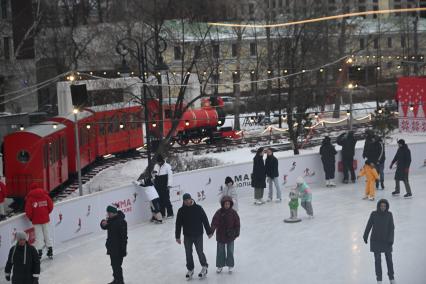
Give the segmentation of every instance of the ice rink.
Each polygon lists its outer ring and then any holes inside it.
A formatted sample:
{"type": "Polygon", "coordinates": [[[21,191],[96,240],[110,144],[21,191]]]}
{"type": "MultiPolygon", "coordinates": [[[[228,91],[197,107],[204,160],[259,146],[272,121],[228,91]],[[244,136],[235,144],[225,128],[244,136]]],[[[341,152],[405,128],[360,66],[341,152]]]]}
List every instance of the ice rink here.
{"type": "MultiPolygon", "coordinates": [[[[209,265],[208,277],[202,281],[206,283],[276,283],[299,284],[364,284],[375,283],[374,262],[373,254],[369,252],[369,245],[364,244],[362,237],[370,212],[376,208],[376,202],[361,200],[364,188],[364,180],[356,184],[340,185],[335,189],[328,189],[320,185],[312,185],[313,197],[314,219],[308,220],[303,209],[299,207],[299,215],[304,219],[300,224],[283,224],[283,219],[289,217],[288,200],[288,189],[284,190],[285,201],[281,203],[270,203],[260,206],[253,205],[253,191],[247,190],[239,193],[239,212],[242,226],[241,235],[235,242],[235,271],[231,276],[227,272],[217,275],[215,271],[216,240],[204,238],[205,251],[209,265]]],[[[390,209],[393,213],[396,227],[394,249],[395,278],[399,284],[426,284],[426,223],[425,219],[426,203],[426,175],[415,175],[411,177],[411,182],[414,198],[406,200],[401,197],[391,197],[394,186],[393,176],[388,175],[385,182],[386,190],[378,191],[377,199],[386,198],[390,201],[390,209]]],[[[126,284],[155,283],[185,283],[185,257],[183,245],[176,244],[174,237],[174,220],[168,220],[162,226],[147,223],[129,228],[128,256],[124,260],[124,276],[126,284]]],[[[40,283],[45,284],[94,283],[107,283],[112,280],[111,269],[104,245],[106,234],[89,236],[79,243],[69,243],[66,247],[56,251],[54,261],[43,259],[40,283]]],[[[214,212],[220,207],[218,202],[201,203],[207,212],[210,222],[214,212]]],[[[382,260],[384,283],[388,283],[384,256],[382,260]]],[[[194,250],[195,274],[201,269],[194,250]]],[[[180,204],[173,204],[176,212],[180,204]]],[[[201,281],[194,277],[193,282],[201,281]]]]}

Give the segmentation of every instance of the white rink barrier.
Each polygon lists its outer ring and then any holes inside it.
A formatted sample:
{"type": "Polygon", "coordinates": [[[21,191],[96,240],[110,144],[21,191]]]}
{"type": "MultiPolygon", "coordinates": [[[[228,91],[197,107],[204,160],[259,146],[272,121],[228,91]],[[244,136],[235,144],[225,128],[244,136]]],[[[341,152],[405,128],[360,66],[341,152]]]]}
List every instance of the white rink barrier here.
{"type": "MultiPolygon", "coordinates": [[[[141,187],[129,184],[119,188],[103,191],[57,203],[51,215],[51,224],[50,229],[56,249],[69,241],[77,241],[81,238],[93,234],[97,234],[102,231],[99,225],[100,221],[106,214],[105,210],[108,205],[115,203],[125,212],[127,221],[129,225],[141,223],[149,220],[151,216],[149,203],[141,187]]],[[[195,201],[201,204],[205,201],[219,201],[219,190],[227,176],[231,176],[239,190],[251,190],[250,177],[252,170],[252,162],[246,162],[176,174],[174,178],[174,186],[171,190],[171,199],[174,204],[175,213],[181,205],[181,195],[186,192],[190,193],[195,201]]],[[[280,158],[279,162],[280,184],[284,187],[293,186],[298,176],[303,176],[308,183],[319,183],[324,182],[324,173],[319,154],[302,155],[280,158]]],[[[0,266],[3,267],[6,263],[8,251],[15,241],[15,232],[23,230],[30,234],[30,241],[34,240],[34,232],[30,223],[23,213],[0,223],[0,266]]],[[[426,172],[426,143],[413,143],[409,145],[412,155],[412,163],[410,169],[412,173],[426,172]]],[[[395,172],[395,168],[389,171],[389,166],[396,152],[397,145],[387,145],[386,154],[385,173],[395,172]]],[[[357,172],[363,166],[362,149],[357,149],[355,157],[358,165],[357,172]]],[[[337,162],[341,160],[340,151],[336,157],[336,181],[341,180],[342,174],[338,172],[337,162]]],[[[365,142],[358,142],[358,147],[362,147],[365,142]]],[[[311,188],[315,195],[315,185],[311,188]]]]}

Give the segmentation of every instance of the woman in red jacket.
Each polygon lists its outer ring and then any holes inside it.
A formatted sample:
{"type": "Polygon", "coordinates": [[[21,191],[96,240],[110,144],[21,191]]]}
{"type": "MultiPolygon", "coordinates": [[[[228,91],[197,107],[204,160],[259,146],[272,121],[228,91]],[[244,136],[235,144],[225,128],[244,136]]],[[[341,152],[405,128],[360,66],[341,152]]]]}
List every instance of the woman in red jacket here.
{"type": "Polygon", "coordinates": [[[215,214],[212,221],[211,227],[213,234],[215,230],[217,230],[216,234],[217,244],[217,255],[216,259],[217,273],[221,273],[224,266],[228,266],[229,272],[230,274],[234,266],[234,258],[233,254],[234,250],[234,240],[239,236],[240,232],[240,221],[238,213],[233,209],[233,203],[232,198],[228,196],[224,196],[221,200],[221,208],[215,214]]]}
{"type": "Polygon", "coordinates": [[[0,221],[6,219],[5,210],[4,205],[5,207],[5,199],[7,195],[7,192],[5,184],[1,181],[0,182],[0,221]]]}
{"type": "Polygon", "coordinates": [[[48,247],[47,257],[52,258],[53,254],[52,241],[49,235],[49,228],[48,228],[50,220],[49,215],[53,209],[53,203],[50,197],[46,191],[35,184],[31,184],[31,190],[26,197],[25,212],[28,218],[32,223],[34,227],[35,233],[35,246],[38,251],[39,257],[42,258],[42,251],[44,246],[48,247]]]}

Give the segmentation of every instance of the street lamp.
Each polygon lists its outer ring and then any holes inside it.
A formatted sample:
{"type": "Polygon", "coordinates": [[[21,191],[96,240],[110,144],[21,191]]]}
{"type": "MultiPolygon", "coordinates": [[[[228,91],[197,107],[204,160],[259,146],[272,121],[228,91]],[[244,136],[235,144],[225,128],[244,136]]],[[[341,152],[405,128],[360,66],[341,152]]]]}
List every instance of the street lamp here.
{"type": "Polygon", "coordinates": [[[124,43],[125,41],[129,41],[135,44],[136,48],[138,66],[139,78],[142,82],[143,86],[143,89],[141,97],[141,104],[144,108],[145,126],[145,130],[147,149],[147,154],[148,166],[152,165],[151,164],[151,145],[150,140],[148,108],[147,97],[147,93],[146,76],[144,60],[146,60],[141,52],[141,48],[139,42],[134,39],[130,37],[122,39],[118,41],[116,48],[116,52],[123,57],[122,64],[123,69],[131,70],[127,67],[126,69],[127,64],[125,60],[125,56],[129,53],[129,49],[127,47],[124,43]]]}
{"type": "Polygon", "coordinates": [[[352,99],[353,93],[353,89],[357,87],[358,86],[352,83],[350,83],[348,84],[349,94],[350,105],[349,114],[349,130],[352,131],[353,121],[353,97],[352,99]]]}
{"type": "Polygon", "coordinates": [[[79,191],[79,195],[81,196],[83,195],[82,184],[81,169],[80,150],[79,140],[78,121],[78,115],[79,111],[76,107],[73,111],[74,117],[75,140],[75,146],[77,162],[78,182],[79,191]]]}

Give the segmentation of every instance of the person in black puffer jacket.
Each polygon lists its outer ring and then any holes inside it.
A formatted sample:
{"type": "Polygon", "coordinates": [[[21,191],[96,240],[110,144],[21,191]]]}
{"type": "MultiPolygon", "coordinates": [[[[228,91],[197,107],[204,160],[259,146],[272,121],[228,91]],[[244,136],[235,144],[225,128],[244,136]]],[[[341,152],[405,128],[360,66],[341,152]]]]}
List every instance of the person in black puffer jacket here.
{"type": "Polygon", "coordinates": [[[273,198],[273,184],[275,185],[276,191],[276,200],[277,202],[281,202],[282,197],[281,196],[281,190],[279,184],[278,159],[274,156],[273,151],[270,147],[266,150],[267,156],[265,162],[265,169],[266,175],[268,182],[269,188],[268,199],[269,203],[273,198]]]}
{"type": "Polygon", "coordinates": [[[336,185],[334,181],[335,175],[335,156],[337,153],[334,146],[331,144],[331,140],[330,137],[326,136],[323,140],[320,149],[321,160],[322,160],[324,170],[325,174],[326,184],[327,187],[331,187],[336,185]]]}
{"type": "Polygon", "coordinates": [[[375,261],[375,266],[377,281],[381,283],[382,279],[381,257],[381,253],[385,254],[388,270],[388,275],[391,283],[394,283],[394,272],[392,258],[392,249],[394,241],[394,230],[395,228],[392,214],[389,210],[389,202],[385,199],[381,199],[377,204],[377,210],[372,212],[369,218],[363,237],[365,243],[367,244],[370,231],[372,230],[370,238],[370,251],[374,253],[375,261]]]}
{"type": "Polygon", "coordinates": [[[38,284],[38,282],[40,271],[40,261],[37,250],[31,245],[27,241],[27,236],[25,232],[17,232],[16,235],[17,244],[10,249],[7,262],[5,268],[5,276],[7,281],[12,280],[12,284],[38,284]]]}
{"type": "Polygon", "coordinates": [[[125,220],[125,216],[123,212],[118,210],[116,206],[110,205],[107,209],[108,218],[101,221],[100,225],[103,230],[107,230],[107,238],[106,243],[107,253],[110,257],[114,280],[109,284],[124,284],[122,268],[123,259],[127,254],[127,223],[125,220]]]}
{"type": "Polygon", "coordinates": [[[260,205],[264,203],[263,199],[264,189],[266,186],[266,171],[265,164],[263,158],[264,152],[264,148],[260,147],[257,151],[255,156],[253,159],[253,170],[252,174],[251,185],[254,189],[255,203],[256,204],[260,205]]]}
{"type": "Polygon", "coordinates": [[[181,232],[183,227],[184,242],[186,257],[186,266],[188,270],[186,277],[188,280],[192,278],[194,269],[194,263],[192,253],[192,247],[194,244],[202,269],[198,277],[204,277],[207,273],[208,264],[203,249],[203,226],[209,238],[211,238],[213,233],[206,214],[202,207],[196,204],[189,193],[185,193],[183,196],[183,205],[178,211],[176,222],[175,236],[177,244],[181,244],[181,232]]]}
{"type": "Polygon", "coordinates": [[[409,168],[411,164],[411,153],[408,147],[403,139],[398,140],[398,147],[399,147],[395,156],[391,163],[390,170],[396,162],[397,166],[395,174],[395,183],[396,181],[395,191],[391,195],[400,195],[400,181],[403,181],[406,189],[406,193],[403,197],[408,198],[412,196],[411,188],[408,179],[409,172],[409,168]]]}
{"type": "Polygon", "coordinates": [[[343,172],[344,176],[343,183],[348,183],[349,176],[348,172],[350,172],[352,182],[355,183],[356,179],[355,170],[354,172],[353,163],[353,159],[355,152],[356,139],[355,139],[353,130],[348,132],[349,133],[344,133],[338,136],[337,140],[337,144],[341,146],[342,146],[342,154],[343,172]]]}

